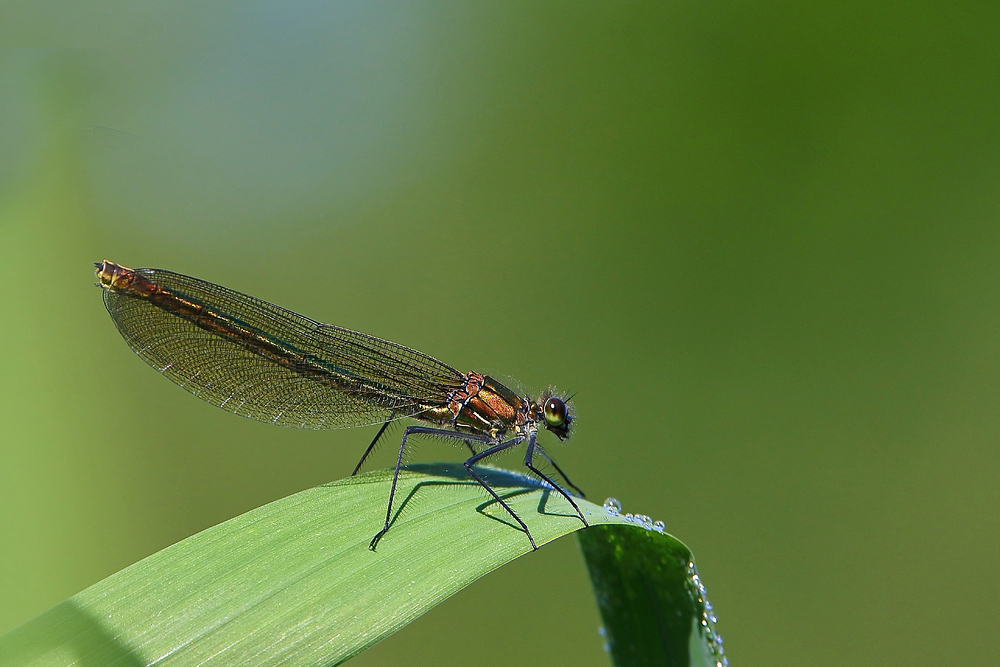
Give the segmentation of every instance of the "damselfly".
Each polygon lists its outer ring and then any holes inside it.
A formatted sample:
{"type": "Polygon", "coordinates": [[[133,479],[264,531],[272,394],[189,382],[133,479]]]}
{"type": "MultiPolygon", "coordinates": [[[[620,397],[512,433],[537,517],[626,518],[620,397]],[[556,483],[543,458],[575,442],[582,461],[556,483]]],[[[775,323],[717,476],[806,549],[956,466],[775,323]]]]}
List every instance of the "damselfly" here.
{"type": "Polygon", "coordinates": [[[421,434],[463,440],[472,455],[463,463],[466,470],[522,528],[534,548],[538,548],[526,524],[473,467],[477,462],[527,442],[524,465],[570,503],[585,526],[589,524],[571,494],[536,466],[536,456],[549,463],[569,486],[584,497],[537,441],[538,430],[544,428],[561,440],[568,438],[573,420],[567,399],[547,391],[536,400],[519,395],[490,376],[475,372],[464,373],[416,350],[358,332],[318,322],[253,297],[205,281],[161,269],[130,269],[106,260],[95,264],[106,307],[119,331],[136,354],[174,382],[200,398],[223,409],[258,421],[299,428],[320,429],[383,424],[351,475],[357,474],[391,422],[407,417],[431,425],[407,425],[402,436],[383,527],[369,543],[372,550],[390,527],[395,492],[409,437],[421,434]]]}

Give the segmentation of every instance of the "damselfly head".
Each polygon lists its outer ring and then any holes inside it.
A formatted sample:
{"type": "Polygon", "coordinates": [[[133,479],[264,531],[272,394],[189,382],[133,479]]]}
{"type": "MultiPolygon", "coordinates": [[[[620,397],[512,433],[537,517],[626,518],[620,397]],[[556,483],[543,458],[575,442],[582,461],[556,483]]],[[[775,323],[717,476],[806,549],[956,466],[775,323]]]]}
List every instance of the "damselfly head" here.
{"type": "Polygon", "coordinates": [[[546,429],[552,432],[561,440],[568,438],[573,419],[568,402],[561,397],[549,394],[540,398],[542,417],[542,422],[546,429]]]}

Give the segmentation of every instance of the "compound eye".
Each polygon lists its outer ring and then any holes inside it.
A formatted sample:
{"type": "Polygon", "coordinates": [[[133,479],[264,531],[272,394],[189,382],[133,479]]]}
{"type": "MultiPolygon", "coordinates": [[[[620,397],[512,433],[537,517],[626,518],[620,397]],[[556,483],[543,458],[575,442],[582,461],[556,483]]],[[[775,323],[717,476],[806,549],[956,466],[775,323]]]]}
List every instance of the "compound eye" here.
{"type": "Polygon", "coordinates": [[[554,427],[558,427],[562,425],[566,422],[567,414],[566,406],[563,400],[554,397],[548,399],[545,404],[543,411],[544,417],[548,425],[554,427]]]}

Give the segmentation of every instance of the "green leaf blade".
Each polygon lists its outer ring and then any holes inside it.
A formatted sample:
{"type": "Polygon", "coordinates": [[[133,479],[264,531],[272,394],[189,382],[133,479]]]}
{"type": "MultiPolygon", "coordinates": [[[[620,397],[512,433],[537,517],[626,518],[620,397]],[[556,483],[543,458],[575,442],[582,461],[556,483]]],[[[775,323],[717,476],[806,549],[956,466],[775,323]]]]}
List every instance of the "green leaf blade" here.
{"type": "MultiPolygon", "coordinates": [[[[367,545],[381,526],[393,471],[379,471],[310,489],[263,506],[183,540],[103,580],[0,638],[0,665],[64,666],[145,665],[331,665],[340,663],[391,634],[473,581],[532,549],[522,529],[468,475],[461,465],[436,464],[411,467],[401,473],[392,526],[373,553],[367,545]]],[[[599,598],[626,599],[643,568],[658,567],[671,576],[656,584],[672,587],[676,608],[690,609],[693,600],[680,593],[691,581],[681,564],[689,563],[689,550],[669,535],[639,528],[585,500],[577,501],[593,528],[580,534],[599,598]],[[591,560],[602,539],[621,555],[621,545],[627,545],[628,558],[591,560]]],[[[528,477],[494,468],[477,468],[528,525],[538,546],[582,528],[582,523],[566,499],[528,477]]],[[[614,651],[616,665],[663,664],[662,655],[678,655],[675,641],[688,648],[689,637],[674,623],[668,644],[645,656],[646,662],[621,662],[614,651]]],[[[636,622],[627,609],[601,606],[606,625],[621,637],[611,613],[636,622]]],[[[698,628],[689,624],[690,656],[698,655],[698,628]]]]}
{"type": "MultiPolygon", "coordinates": [[[[382,523],[392,471],[378,471],[301,492],[256,509],[183,540],[103,580],[0,639],[0,663],[45,665],[86,664],[114,664],[229,665],[328,665],[342,662],[392,633],[481,576],[532,549],[525,535],[459,466],[415,466],[401,474],[396,504],[403,507],[374,553],[367,546],[382,523]]],[[[500,494],[528,524],[539,546],[583,526],[564,498],[518,475],[484,468],[500,494]]],[[[612,521],[601,508],[585,501],[579,503],[591,522],[612,521]]]]}
{"type": "Polygon", "coordinates": [[[670,534],[620,525],[599,525],[577,533],[603,620],[607,648],[616,667],[716,667],[728,665],[706,596],[690,550],[670,534]]]}

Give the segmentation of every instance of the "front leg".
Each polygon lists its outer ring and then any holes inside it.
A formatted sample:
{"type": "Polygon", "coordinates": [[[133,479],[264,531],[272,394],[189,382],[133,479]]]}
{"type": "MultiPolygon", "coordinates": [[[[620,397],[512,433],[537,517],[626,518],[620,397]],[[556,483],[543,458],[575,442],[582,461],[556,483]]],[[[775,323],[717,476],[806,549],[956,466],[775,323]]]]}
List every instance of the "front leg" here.
{"type": "Polygon", "coordinates": [[[531,432],[524,462],[526,467],[537,475],[563,496],[571,505],[574,508],[586,528],[590,526],[584,515],[571,495],[554,481],[539,470],[533,464],[533,458],[536,448],[536,434],[531,432]]]}
{"type": "Polygon", "coordinates": [[[547,453],[543,450],[541,446],[536,446],[535,452],[544,458],[547,462],[553,466],[559,475],[563,478],[567,485],[573,489],[581,498],[585,498],[584,492],[571,481],[568,477],[547,453]]]}

